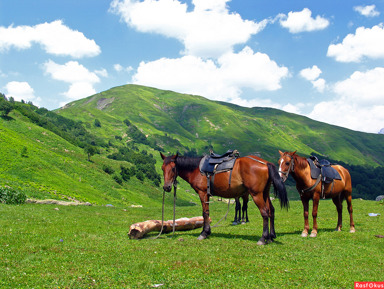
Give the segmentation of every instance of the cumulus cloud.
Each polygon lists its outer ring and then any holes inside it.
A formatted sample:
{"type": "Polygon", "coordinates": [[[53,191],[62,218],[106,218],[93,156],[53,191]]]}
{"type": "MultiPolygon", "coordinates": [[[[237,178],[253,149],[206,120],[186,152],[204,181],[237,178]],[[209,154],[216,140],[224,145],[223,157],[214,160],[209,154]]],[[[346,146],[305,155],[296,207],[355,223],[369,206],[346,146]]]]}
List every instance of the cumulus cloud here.
{"type": "Polygon", "coordinates": [[[6,84],[5,89],[6,93],[5,93],[7,97],[13,97],[16,101],[20,101],[23,100],[26,102],[32,102],[36,105],[38,105],[41,100],[40,98],[35,96],[35,94],[34,89],[30,86],[28,82],[24,82],[12,81],[6,84]]]}
{"type": "Polygon", "coordinates": [[[352,74],[348,79],[338,82],[334,85],[333,90],[338,97],[330,101],[325,101],[316,105],[313,110],[308,116],[319,121],[324,121],[355,130],[376,133],[384,126],[384,116],[383,112],[384,108],[384,67],[379,67],[363,72],[357,71],[352,74]]]}
{"type": "Polygon", "coordinates": [[[310,68],[307,68],[300,71],[300,76],[306,79],[306,80],[313,81],[317,79],[320,75],[323,72],[315,65],[310,68]]]}
{"type": "Polygon", "coordinates": [[[239,97],[242,88],[251,88],[257,91],[265,90],[269,91],[273,91],[281,88],[281,80],[289,76],[289,72],[286,67],[278,65],[265,54],[259,52],[255,53],[250,47],[245,47],[241,52],[237,53],[230,52],[218,58],[217,63],[212,60],[193,56],[186,56],[176,59],[163,58],[152,62],[141,62],[136,74],[133,77],[133,82],[145,85],[166,89],[170,89],[187,93],[202,95],[208,98],[216,100],[231,101],[237,99],[237,104],[241,105],[239,97]]]}
{"type": "Polygon", "coordinates": [[[361,27],[357,28],[355,34],[349,34],[343,39],[342,43],[332,44],[328,47],[327,56],[335,58],[336,61],[341,62],[360,62],[364,57],[375,59],[384,59],[384,29],[383,24],[379,24],[374,26],[370,28],[361,27]]]}
{"type": "Polygon", "coordinates": [[[311,10],[305,7],[302,11],[298,12],[289,12],[288,15],[281,14],[277,17],[280,18],[280,25],[283,27],[288,29],[290,33],[311,32],[311,31],[322,30],[329,26],[329,20],[318,15],[313,19],[311,10]]]}
{"type": "Polygon", "coordinates": [[[375,17],[380,15],[380,12],[377,11],[375,5],[368,5],[366,6],[356,6],[355,5],[354,10],[364,16],[369,17],[375,17]]]}
{"type": "Polygon", "coordinates": [[[216,58],[225,53],[231,52],[234,46],[238,44],[244,44],[249,40],[251,36],[261,31],[267,24],[269,20],[264,20],[259,23],[252,21],[242,19],[240,15],[236,13],[230,13],[227,8],[226,3],[230,0],[193,0],[194,9],[189,12],[187,4],[174,0],[161,0],[155,1],[149,0],[145,0],[141,2],[134,0],[114,0],[111,4],[110,11],[119,15],[123,21],[140,32],[155,33],[179,40],[183,44],[185,48],[184,54],[207,58],[211,57],[216,58]]]}
{"type": "Polygon", "coordinates": [[[100,71],[90,72],[87,68],[80,64],[76,61],[70,61],[64,64],[65,65],[58,64],[51,60],[48,60],[43,66],[45,73],[50,75],[53,79],[65,82],[70,84],[69,90],[62,95],[66,96],[69,100],[75,100],[89,96],[96,93],[96,91],[93,85],[101,81],[97,74],[100,75],[100,71]]]}
{"type": "Polygon", "coordinates": [[[124,67],[120,64],[114,64],[113,67],[116,72],[126,71],[129,72],[133,70],[133,67],[132,66],[124,67]]]}
{"type": "Polygon", "coordinates": [[[300,76],[307,80],[311,82],[314,88],[316,88],[319,92],[323,92],[326,86],[326,83],[324,79],[320,78],[319,77],[322,72],[316,65],[315,65],[310,68],[307,68],[300,71],[300,76]]]}
{"type": "Polygon", "coordinates": [[[45,51],[50,54],[60,56],[70,56],[74,58],[92,57],[98,55],[101,51],[99,46],[92,40],[85,37],[83,33],[71,29],[64,25],[60,19],[52,22],[40,24],[33,26],[21,26],[13,27],[12,25],[8,27],[0,27],[0,51],[8,50],[12,48],[21,49],[29,49],[35,43],[40,44],[45,51]]]}

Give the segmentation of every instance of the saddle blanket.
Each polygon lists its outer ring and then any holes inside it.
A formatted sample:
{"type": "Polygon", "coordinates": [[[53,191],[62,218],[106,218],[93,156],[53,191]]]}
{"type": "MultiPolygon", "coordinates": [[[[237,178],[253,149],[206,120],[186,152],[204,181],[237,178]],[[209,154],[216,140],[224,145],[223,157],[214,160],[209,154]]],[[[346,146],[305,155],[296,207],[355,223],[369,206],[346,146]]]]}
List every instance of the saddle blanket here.
{"type": "Polygon", "coordinates": [[[326,183],[330,183],[334,180],[341,180],[341,177],[337,170],[333,168],[328,160],[322,160],[319,162],[319,166],[315,164],[313,159],[312,158],[308,158],[307,160],[310,166],[311,174],[311,178],[313,179],[317,179],[320,174],[321,176],[321,180],[326,183]]]}

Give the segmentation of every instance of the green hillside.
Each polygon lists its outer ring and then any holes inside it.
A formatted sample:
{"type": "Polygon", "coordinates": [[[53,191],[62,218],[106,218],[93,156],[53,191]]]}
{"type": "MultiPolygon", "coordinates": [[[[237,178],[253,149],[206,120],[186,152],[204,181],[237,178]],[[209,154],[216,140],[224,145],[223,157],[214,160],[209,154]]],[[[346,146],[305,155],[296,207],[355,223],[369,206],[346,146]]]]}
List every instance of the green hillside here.
{"type": "MultiPolygon", "coordinates": [[[[20,103],[0,97],[0,182],[0,186],[9,186],[23,192],[30,198],[75,200],[97,204],[159,206],[162,199],[162,179],[160,151],[166,154],[178,151],[183,154],[202,155],[212,149],[219,154],[229,149],[238,149],[242,155],[257,154],[276,164],[279,156],[278,150],[296,150],[303,155],[313,154],[344,164],[350,170],[353,181],[353,196],[372,200],[384,190],[384,135],[361,133],[314,121],[304,117],[269,108],[245,108],[226,103],[211,101],[199,96],[189,95],[134,85],[124,85],[71,103],[53,112],[30,104],[20,103]],[[6,106],[13,108],[4,112],[6,106]]],[[[177,204],[187,206],[199,202],[198,197],[184,181],[179,183],[177,204]]],[[[299,198],[291,179],[287,183],[290,199],[299,198]]],[[[167,194],[166,203],[172,205],[172,194],[167,194]]]]}
{"type": "MultiPolygon", "coordinates": [[[[119,176],[119,172],[122,165],[128,167],[132,164],[123,161],[109,159],[101,154],[96,154],[88,161],[87,155],[83,148],[69,142],[51,131],[36,124],[29,118],[21,114],[19,110],[15,109],[7,117],[0,117],[0,144],[1,148],[0,159],[0,187],[9,186],[17,190],[23,191],[29,198],[46,199],[56,199],[68,201],[91,202],[89,203],[104,205],[108,204],[156,206],[162,201],[162,191],[160,187],[156,186],[148,180],[141,181],[136,178],[132,178],[119,184],[114,177],[119,176]],[[104,169],[109,167],[109,173],[104,169]],[[116,172],[111,175],[111,170],[116,172]]],[[[188,204],[196,199],[194,195],[181,192],[179,196],[178,204],[188,204]]],[[[167,196],[166,202],[171,205],[173,201],[172,196],[167,196]]]]}
{"type": "Polygon", "coordinates": [[[161,148],[166,152],[187,151],[194,149],[200,154],[206,153],[210,147],[220,153],[232,148],[238,149],[242,155],[256,153],[269,160],[276,162],[279,156],[278,150],[289,150],[308,155],[312,154],[355,165],[384,166],[384,135],[362,133],[311,120],[305,117],[269,108],[246,108],[226,103],[211,101],[199,96],[182,94],[134,85],[124,85],[72,103],[56,112],[71,119],[81,120],[91,132],[114,143],[117,135],[121,137],[123,142],[130,141],[123,121],[127,119],[146,135],[149,142],[161,148]],[[101,127],[94,126],[95,119],[100,121],[101,127]]]}

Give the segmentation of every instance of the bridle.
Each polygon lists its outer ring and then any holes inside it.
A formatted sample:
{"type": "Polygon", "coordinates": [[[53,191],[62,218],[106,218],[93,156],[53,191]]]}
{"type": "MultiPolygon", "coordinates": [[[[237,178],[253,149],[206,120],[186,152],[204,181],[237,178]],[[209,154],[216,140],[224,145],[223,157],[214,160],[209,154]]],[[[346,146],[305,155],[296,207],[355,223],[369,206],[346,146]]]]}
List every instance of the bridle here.
{"type": "Polygon", "coordinates": [[[285,182],[288,178],[290,172],[294,172],[294,158],[292,155],[291,158],[289,166],[287,171],[286,172],[279,170],[279,174],[280,173],[284,175],[283,182],[285,182]]]}

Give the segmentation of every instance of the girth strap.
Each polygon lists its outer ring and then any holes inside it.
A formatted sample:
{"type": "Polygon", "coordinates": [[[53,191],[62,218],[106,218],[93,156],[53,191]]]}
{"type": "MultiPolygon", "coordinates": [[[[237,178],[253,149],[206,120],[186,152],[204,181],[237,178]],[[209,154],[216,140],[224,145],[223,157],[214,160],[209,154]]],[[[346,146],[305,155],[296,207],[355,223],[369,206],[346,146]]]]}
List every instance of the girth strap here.
{"type": "Polygon", "coordinates": [[[317,179],[314,185],[310,187],[303,190],[301,190],[301,194],[311,191],[320,183],[321,179],[321,173],[317,178],[317,179]]]}

